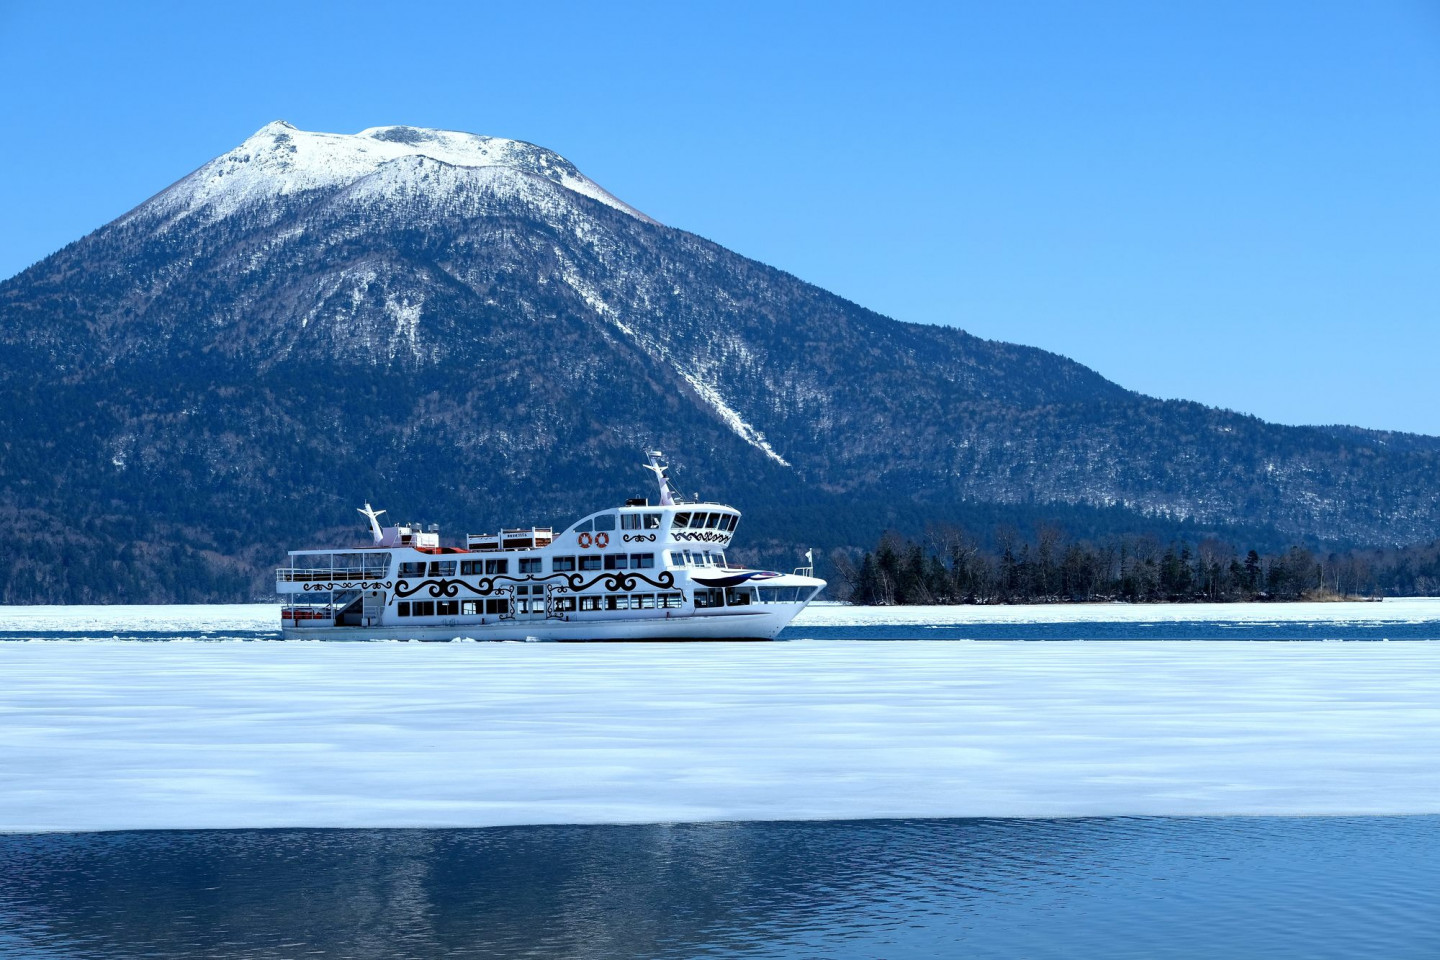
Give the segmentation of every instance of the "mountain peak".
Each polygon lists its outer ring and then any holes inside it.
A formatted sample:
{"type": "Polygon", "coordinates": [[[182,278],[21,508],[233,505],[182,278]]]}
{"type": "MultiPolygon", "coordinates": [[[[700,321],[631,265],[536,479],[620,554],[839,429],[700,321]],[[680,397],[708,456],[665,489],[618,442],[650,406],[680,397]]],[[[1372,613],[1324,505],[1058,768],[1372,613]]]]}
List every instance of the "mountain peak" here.
{"type": "Polygon", "coordinates": [[[461,132],[399,125],[372,127],[351,135],[300,130],[282,119],[268,123],[234,149],[210,161],[136,211],[183,216],[202,211],[221,218],[251,203],[312,190],[344,187],[376,172],[385,164],[420,156],[461,169],[506,168],[543,179],[643,220],[650,220],[580,173],[572,163],[553,151],[522,141],[461,132]]]}

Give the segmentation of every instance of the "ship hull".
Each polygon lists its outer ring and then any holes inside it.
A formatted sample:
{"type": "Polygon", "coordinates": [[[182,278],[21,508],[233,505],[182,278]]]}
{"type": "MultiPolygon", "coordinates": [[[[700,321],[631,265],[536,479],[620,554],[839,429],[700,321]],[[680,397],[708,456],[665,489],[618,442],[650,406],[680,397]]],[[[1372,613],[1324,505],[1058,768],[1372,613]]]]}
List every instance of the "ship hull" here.
{"type": "Polygon", "coordinates": [[[451,641],[456,640],[553,642],[738,641],[772,641],[799,610],[793,609],[688,616],[578,620],[510,620],[482,623],[456,622],[440,624],[357,627],[334,626],[284,627],[281,633],[286,640],[370,641],[379,640],[451,641]]]}

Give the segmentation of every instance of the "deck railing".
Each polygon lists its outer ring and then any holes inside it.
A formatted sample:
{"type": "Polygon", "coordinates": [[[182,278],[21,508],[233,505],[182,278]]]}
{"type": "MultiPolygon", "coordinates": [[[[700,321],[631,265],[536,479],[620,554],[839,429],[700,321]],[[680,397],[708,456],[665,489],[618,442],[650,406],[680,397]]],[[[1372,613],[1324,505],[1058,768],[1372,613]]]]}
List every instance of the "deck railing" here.
{"type": "Polygon", "coordinates": [[[353,567],[303,568],[281,567],[276,569],[276,582],[351,581],[381,579],[385,576],[386,570],[381,568],[353,567]]]}

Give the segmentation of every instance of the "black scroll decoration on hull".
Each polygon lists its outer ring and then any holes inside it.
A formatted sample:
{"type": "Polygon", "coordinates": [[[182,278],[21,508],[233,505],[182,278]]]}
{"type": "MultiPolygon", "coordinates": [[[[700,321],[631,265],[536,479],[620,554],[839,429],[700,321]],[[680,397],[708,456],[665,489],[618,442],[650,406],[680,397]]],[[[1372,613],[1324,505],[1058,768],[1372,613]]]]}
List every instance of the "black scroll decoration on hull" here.
{"type": "Polygon", "coordinates": [[[687,531],[672,531],[671,536],[675,540],[696,542],[717,543],[729,542],[732,534],[706,531],[691,532],[687,531]]]}
{"type": "Polygon", "coordinates": [[[462,579],[425,579],[412,586],[410,581],[402,579],[396,581],[391,601],[408,598],[424,591],[432,598],[456,598],[462,589],[477,596],[490,596],[496,592],[513,591],[513,587],[496,586],[502,582],[507,584],[561,582],[556,585],[557,589],[578,592],[588,589],[598,583],[603,583],[604,589],[614,592],[631,592],[642,582],[658,589],[668,590],[675,588],[675,576],[667,569],[654,578],[632,571],[613,571],[602,573],[587,581],[582,573],[566,573],[538,576],[511,577],[502,575],[481,577],[473,585],[462,579]]]}
{"type": "Polygon", "coordinates": [[[336,589],[388,589],[392,588],[392,581],[385,581],[338,582],[320,583],[302,583],[302,591],[306,592],[317,591],[332,591],[336,589]]]}

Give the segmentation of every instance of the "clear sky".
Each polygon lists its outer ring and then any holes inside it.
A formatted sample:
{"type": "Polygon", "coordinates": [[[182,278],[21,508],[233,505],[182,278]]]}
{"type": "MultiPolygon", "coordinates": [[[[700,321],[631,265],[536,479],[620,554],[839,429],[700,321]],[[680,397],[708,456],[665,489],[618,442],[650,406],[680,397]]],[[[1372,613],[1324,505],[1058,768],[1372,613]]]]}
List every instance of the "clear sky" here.
{"type": "Polygon", "coordinates": [[[900,320],[957,325],[980,336],[1040,346],[1075,358],[1125,386],[1158,396],[1190,398],[1290,423],[1343,423],[1440,433],[1440,0],[1196,0],[1192,2],[762,3],[308,4],[64,4],[0,0],[0,276],[8,276],[120,214],[276,118],[306,129],[347,132],[399,122],[525,139],[556,150],[617,196],[666,223],[693,231],[900,320]]]}

